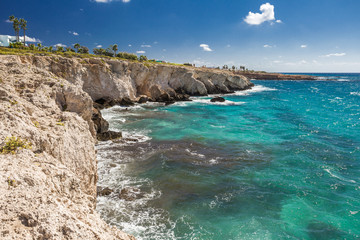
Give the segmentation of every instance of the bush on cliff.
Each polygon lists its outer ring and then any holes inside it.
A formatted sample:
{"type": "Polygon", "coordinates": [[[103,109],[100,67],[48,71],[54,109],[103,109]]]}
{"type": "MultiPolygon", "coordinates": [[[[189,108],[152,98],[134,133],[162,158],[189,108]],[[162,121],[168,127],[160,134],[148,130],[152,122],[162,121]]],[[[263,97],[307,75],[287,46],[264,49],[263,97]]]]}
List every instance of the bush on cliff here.
{"type": "Polygon", "coordinates": [[[3,154],[7,154],[12,153],[10,154],[15,154],[17,150],[26,149],[31,149],[32,144],[30,143],[26,140],[24,140],[18,137],[8,137],[5,139],[5,143],[0,149],[0,153],[3,154]]]}

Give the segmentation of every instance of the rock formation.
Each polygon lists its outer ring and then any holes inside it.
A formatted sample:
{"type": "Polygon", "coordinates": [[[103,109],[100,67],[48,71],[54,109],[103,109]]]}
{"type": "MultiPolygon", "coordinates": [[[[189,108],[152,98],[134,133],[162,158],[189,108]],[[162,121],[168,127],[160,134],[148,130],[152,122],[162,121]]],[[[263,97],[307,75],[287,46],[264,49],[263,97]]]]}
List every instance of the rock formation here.
{"type": "Polygon", "coordinates": [[[102,119],[100,109],[103,105],[94,101],[103,99],[109,104],[132,104],[132,102],[187,100],[188,95],[205,95],[209,93],[226,93],[251,87],[252,83],[247,78],[220,71],[161,65],[147,66],[141,63],[95,58],[91,59],[69,58],[54,56],[4,56],[0,57],[0,150],[4,148],[8,137],[16,137],[32,145],[32,148],[17,149],[12,153],[0,154],[0,239],[134,239],[133,237],[105,223],[95,211],[96,198],[97,165],[95,152],[96,134],[117,138],[122,136],[108,131],[108,124],[102,119]]]}

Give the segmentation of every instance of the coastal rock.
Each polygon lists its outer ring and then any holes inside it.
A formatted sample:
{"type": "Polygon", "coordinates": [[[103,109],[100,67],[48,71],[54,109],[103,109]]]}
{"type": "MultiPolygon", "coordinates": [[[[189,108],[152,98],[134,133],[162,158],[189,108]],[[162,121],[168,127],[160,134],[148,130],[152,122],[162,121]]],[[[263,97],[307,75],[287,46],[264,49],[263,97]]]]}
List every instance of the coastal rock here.
{"type": "MultiPolygon", "coordinates": [[[[83,90],[82,86],[64,79],[43,68],[43,59],[48,57],[11,56],[1,55],[0,60],[0,79],[4,80],[0,85],[0,90],[6,98],[0,98],[0,146],[4,145],[7,137],[18,137],[32,146],[17,150],[14,154],[0,154],[0,213],[2,224],[0,224],[0,239],[112,239],[135,240],[133,237],[106,223],[95,210],[96,200],[97,165],[95,150],[95,128],[92,119],[93,111],[92,98],[83,90]]],[[[72,61],[58,59],[63,67],[58,71],[75,71],[72,61]]],[[[48,64],[49,69],[55,69],[59,64],[48,64]]]]}
{"type": "Polygon", "coordinates": [[[101,141],[116,140],[120,138],[122,138],[122,134],[121,132],[109,131],[105,131],[107,132],[99,133],[97,134],[97,138],[100,142],[101,141]]]}
{"type": "Polygon", "coordinates": [[[149,99],[146,95],[142,95],[138,97],[140,98],[137,99],[137,103],[142,104],[147,102],[148,100],[149,102],[149,99]]]}
{"type": "Polygon", "coordinates": [[[97,196],[106,196],[110,195],[113,191],[112,189],[108,188],[109,187],[103,188],[98,186],[97,189],[97,196]]]}
{"type": "Polygon", "coordinates": [[[103,118],[101,113],[98,109],[94,108],[93,109],[92,120],[94,124],[95,130],[97,134],[100,134],[108,131],[109,127],[109,123],[103,118]]]}
{"type": "Polygon", "coordinates": [[[118,196],[120,197],[118,198],[128,201],[133,201],[135,200],[143,197],[143,193],[141,193],[140,189],[131,187],[126,187],[128,188],[123,188],[120,192],[118,196]]]}
{"type": "Polygon", "coordinates": [[[96,58],[87,59],[65,58],[66,57],[21,56],[21,61],[28,63],[45,71],[48,71],[82,88],[94,101],[99,102],[100,98],[106,100],[101,104],[107,107],[120,103],[122,105],[129,105],[137,100],[138,96],[143,95],[154,101],[169,102],[175,101],[179,99],[185,100],[187,95],[194,96],[204,96],[209,94],[230,93],[239,90],[250,89],[253,85],[247,77],[223,70],[158,64],[153,64],[145,66],[144,63],[121,60],[98,59],[96,58]],[[177,95],[180,93],[184,95],[177,95]]]}
{"type": "Polygon", "coordinates": [[[209,101],[214,102],[225,102],[225,99],[221,97],[216,97],[214,98],[213,98],[209,101]]]}

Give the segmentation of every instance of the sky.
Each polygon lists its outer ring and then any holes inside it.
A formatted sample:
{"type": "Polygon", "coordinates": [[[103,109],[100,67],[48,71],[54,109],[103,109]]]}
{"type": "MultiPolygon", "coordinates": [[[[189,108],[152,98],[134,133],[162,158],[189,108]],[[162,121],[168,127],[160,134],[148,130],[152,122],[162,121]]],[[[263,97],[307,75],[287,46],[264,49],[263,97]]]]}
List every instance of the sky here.
{"type": "Polygon", "coordinates": [[[14,35],[12,25],[7,20],[10,15],[26,19],[28,23],[27,37],[41,41],[44,46],[58,45],[71,46],[77,42],[91,49],[98,47],[108,48],[111,44],[118,44],[119,50],[144,55],[149,58],[179,63],[193,63],[199,66],[220,66],[227,65],[244,66],[250,69],[274,72],[360,72],[360,0],[202,0],[30,0],[0,0],[0,35],[14,35]]]}

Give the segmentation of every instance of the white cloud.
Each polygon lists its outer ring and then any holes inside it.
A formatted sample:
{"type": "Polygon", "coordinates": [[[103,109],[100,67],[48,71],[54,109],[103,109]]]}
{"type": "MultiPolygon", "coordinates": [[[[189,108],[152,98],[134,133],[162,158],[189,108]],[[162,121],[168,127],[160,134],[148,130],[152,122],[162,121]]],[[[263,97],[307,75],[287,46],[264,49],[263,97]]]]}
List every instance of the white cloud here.
{"type": "Polygon", "coordinates": [[[130,44],[127,46],[132,47],[132,45],[130,44]]]}
{"type": "Polygon", "coordinates": [[[274,22],[278,23],[282,23],[282,21],[281,20],[277,20],[274,22]]]}
{"type": "Polygon", "coordinates": [[[147,52],[143,51],[138,51],[135,53],[140,54],[145,54],[147,52]]]}
{"type": "Polygon", "coordinates": [[[65,45],[60,43],[53,45],[56,47],[64,47],[64,48],[68,46],[65,45]]]}
{"type": "Polygon", "coordinates": [[[97,45],[96,48],[102,48],[102,45],[97,45]]]}
{"type": "MultiPolygon", "coordinates": [[[[259,25],[267,21],[271,21],[275,20],[274,5],[272,5],[269,3],[265,3],[260,6],[260,9],[261,13],[253,13],[250,11],[249,13],[244,20],[244,21],[250,25],[259,25]]],[[[277,20],[276,23],[280,23],[282,22],[281,20],[277,20]]]]}
{"type": "Polygon", "coordinates": [[[34,38],[32,38],[27,36],[25,38],[27,43],[28,42],[37,42],[41,43],[42,41],[38,39],[34,38]]]}
{"type": "Polygon", "coordinates": [[[232,46],[229,44],[228,43],[226,47],[229,48],[232,46]]]}
{"type": "Polygon", "coordinates": [[[200,47],[204,49],[202,50],[205,51],[209,52],[214,51],[208,46],[210,45],[204,44],[200,44],[200,47]]]}
{"type": "Polygon", "coordinates": [[[307,45],[302,45],[299,47],[303,48],[307,48],[307,45]]]}
{"type": "Polygon", "coordinates": [[[154,44],[158,44],[157,40],[156,42],[155,40],[154,44]]]}
{"type": "Polygon", "coordinates": [[[142,48],[151,48],[153,46],[149,45],[141,45],[142,48]]]}
{"type": "Polygon", "coordinates": [[[266,44],[262,46],[265,48],[272,48],[277,46],[275,45],[270,45],[266,44]]]}
{"type": "Polygon", "coordinates": [[[346,55],[346,53],[334,53],[330,54],[324,55],[321,57],[341,57],[346,55]]]}
{"type": "Polygon", "coordinates": [[[76,36],[80,35],[76,32],[70,31],[67,32],[75,36],[76,36]]]}
{"type": "Polygon", "coordinates": [[[4,21],[7,23],[11,23],[12,22],[8,19],[4,21]]]}

